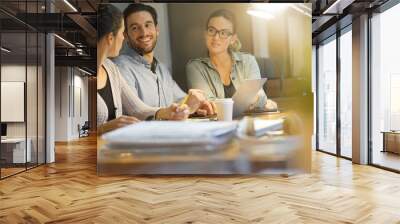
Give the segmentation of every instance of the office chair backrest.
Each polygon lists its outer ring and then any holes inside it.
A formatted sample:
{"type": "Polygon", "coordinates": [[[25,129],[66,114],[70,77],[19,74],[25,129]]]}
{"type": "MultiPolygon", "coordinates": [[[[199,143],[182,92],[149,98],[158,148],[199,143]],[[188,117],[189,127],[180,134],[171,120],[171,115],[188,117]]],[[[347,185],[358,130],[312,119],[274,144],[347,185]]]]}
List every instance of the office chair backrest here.
{"type": "Polygon", "coordinates": [[[85,121],[84,125],[82,127],[83,130],[89,129],[90,128],[89,121],[85,121]]]}

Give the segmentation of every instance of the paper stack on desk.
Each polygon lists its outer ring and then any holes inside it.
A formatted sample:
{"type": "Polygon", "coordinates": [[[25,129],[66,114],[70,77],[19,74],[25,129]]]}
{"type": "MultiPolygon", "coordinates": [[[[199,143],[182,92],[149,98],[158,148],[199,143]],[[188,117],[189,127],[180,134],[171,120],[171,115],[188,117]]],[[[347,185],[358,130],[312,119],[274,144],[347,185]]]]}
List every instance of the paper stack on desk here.
{"type": "Polygon", "coordinates": [[[127,146],[131,147],[135,146],[144,147],[163,147],[167,146],[171,147],[190,146],[201,146],[222,144],[230,140],[234,136],[237,126],[237,122],[194,122],[188,121],[184,122],[180,121],[149,121],[147,122],[141,122],[104,134],[103,139],[110,145],[127,146]]]}
{"type": "Polygon", "coordinates": [[[273,119],[268,120],[262,119],[254,119],[254,127],[255,135],[258,136],[263,135],[268,132],[280,130],[284,129],[283,128],[284,119],[273,119]]]}
{"type": "Polygon", "coordinates": [[[275,131],[279,131],[283,129],[284,119],[281,118],[277,119],[262,119],[250,117],[244,117],[240,122],[238,131],[238,135],[243,137],[244,136],[254,136],[258,137],[275,131]]]}

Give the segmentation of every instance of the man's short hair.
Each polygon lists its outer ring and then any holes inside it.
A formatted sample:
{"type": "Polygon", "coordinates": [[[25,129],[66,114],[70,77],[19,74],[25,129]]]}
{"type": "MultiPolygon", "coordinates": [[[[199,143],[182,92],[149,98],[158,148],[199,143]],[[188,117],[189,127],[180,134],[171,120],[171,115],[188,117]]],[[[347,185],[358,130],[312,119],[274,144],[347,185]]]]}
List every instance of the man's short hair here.
{"type": "Polygon", "coordinates": [[[159,24],[158,23],[157,18],[157,14],[156,10],[152,7],[151,6],[140,3],[132,3],[125,9],[123,13],[124,15],[125,26],[127,27],[128,26],[127,21],[127,17],[134,13],[144,11],[149,12],[152,17],[155,25],[159,24]]]}

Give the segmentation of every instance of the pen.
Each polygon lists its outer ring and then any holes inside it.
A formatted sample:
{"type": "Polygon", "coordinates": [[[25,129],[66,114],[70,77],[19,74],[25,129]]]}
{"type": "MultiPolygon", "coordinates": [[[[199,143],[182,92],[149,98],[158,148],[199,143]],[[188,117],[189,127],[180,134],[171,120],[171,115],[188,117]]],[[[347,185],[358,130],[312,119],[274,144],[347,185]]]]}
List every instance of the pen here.
{"type": "Polygon", "coordinates": [[[184,104],[186,104],[190,95],[191,94],[187,94],[183,100],[182,101],[180,105],[181,108],[184,104]]]}

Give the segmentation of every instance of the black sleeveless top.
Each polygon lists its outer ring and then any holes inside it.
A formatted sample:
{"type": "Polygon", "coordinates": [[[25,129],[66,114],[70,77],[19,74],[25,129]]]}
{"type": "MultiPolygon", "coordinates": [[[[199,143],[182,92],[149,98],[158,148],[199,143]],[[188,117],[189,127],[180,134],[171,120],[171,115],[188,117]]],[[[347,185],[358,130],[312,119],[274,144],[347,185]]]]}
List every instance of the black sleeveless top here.
{"type": "Polygon", "coordinates": [[[224,87],[225,98],[232,98],[232,97],[236,91],[236,90],[232,82],[231,80],[230,85],[227,86],[223,85],[224,87]]]}
{"type": "Polygon", "coordinates": [[[98,90],[98,92],[105,102],[106,105],[108,110],[108,117],[107,122],[116,118],[116,112],[115,114],[116,107],[115,109],[114,102],[112,92],[109,75],[108,74],[106,70],[105,69],[107,78],[106,84],[103,88],[98,90]]]}

